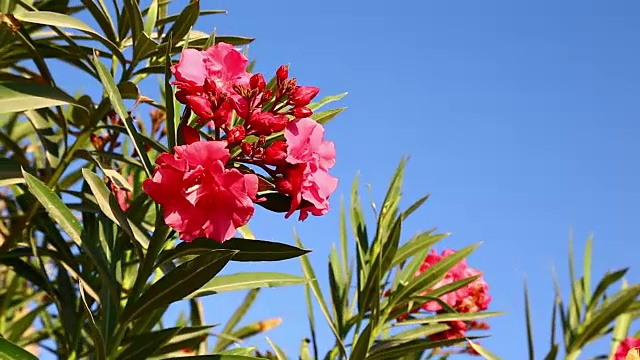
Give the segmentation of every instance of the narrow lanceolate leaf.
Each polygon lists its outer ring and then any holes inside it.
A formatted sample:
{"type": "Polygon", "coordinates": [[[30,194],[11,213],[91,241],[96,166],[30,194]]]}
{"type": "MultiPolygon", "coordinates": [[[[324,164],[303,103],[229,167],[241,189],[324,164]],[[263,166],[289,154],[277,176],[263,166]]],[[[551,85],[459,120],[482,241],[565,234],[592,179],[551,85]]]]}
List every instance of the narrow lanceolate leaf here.
{"type": "Polygon", "coordinates": [[[135,319],[140,316],[153,310],[182,299],[191,294],[199,289],[215,276],[229,261],[235,253],[235,251],[229,250],[217,250],[199,256],[194,259],[184,263],[172,270],[146,290],[135,303],[126,307],[122,317],[127,320],[135,319]]]}
{"type": "Polygon", "coordinates": [[[409,354],[420,351],[454,345],[469,339],[474,339],[478,337],[471,337],[467,338],[460,338],[436,341],[432,341],[425,339],[415,340],[391,347],[387,349],[370,354],[367,360],[380,360],[397,359],[409,354]]]}
{"type": "Polygon", "coordinates": [[[82,283],[79,283],[78,286],[84,310],[88,318],[90,331],[91,332],[94,344],[94,348],[96,359],[101,360],[107,360],[104,338],[100,330],[95,321],[92,313],[90,309],[87,304],[82,283]]]}
{"type": "Polygon", "coordinates": [[[586,321],[581,325],[579,333],[575,338],[568,350],[576,350],[580,349],[587,344],[597,338],[598,334],[612,322],[616,317],[625,312],[628,308],[640,294],[640,285],[636,285],[620,291],[615,297],[611,298],[603,305],[595,311],[590,319],[586,321]]]}
{"type": "Polygon", "coordinates": [[[154,336],[149,338],[145,341],[137,341],[124,349],[118,357],[118,360],[129,360],[146,359],[155,354],[160,348],[171,340],[180,330],[180,328],[171,328],[155,332],[154,336]]]}
{"type": "Polygon", "coordinates": [[[0,337],[0,359],[5,360],[37,360],[37,358],[26,350],[13,343],[10,342],[4,338],[0,337]]]}
{"type": "Polygon", "coordinates": [[[314,111],[332,102],[340,100],[345,97],[348,93],[349,92],[345,92],[340,94],[324,97],[320,101],[309,104],[308,107],[309,108],[314,111]]]}
{"type": "Polygon", "coordinates": [[[120,207],[116,198],[106,186],[103,181],[99,176],[87,169],[82,169],[82,173],[96,199],[98,204],[105,215],[117,224],[134,240],[144,249],[147,250],[150,241],[148,235],[129,219],[120,207]]]}
{"type": "Polygon", "coordinates": [[[532,322],[531,317],[530,306],[528,292],[528,288],[525,280],[524,289],[525,313],[526,321],[527,339],[529,360],[535,360],[534,350],[533,343],[532,322]]]}
{"type": "Polygon", "coordinates": [[[279,261],[301,256],[310,251],[286,244],[260,240],[252,240],[237,238],[230,239],[222,243],[218,243],[209,239],[203,238],[198,238],[191,242],[182,242],[173,249],[167,250],[162,253],[158,262],[160,263],[183,256],[200,254],[214,250],[237,250],[232,261],[248,262],[267,261],[279,261]]]}
{"type": "Polygon", "coordinates": [[[240,273],[215,277],[188,297],[192,298],[204,296],[222,292],[245,290],[258,288],[271,287],[287,286],[291,285],[304,284],[307,280],[303,277],[282,273],[268,272],[262,273],[251,272],[247,273],[240,273]]]}
{"type": "Polygon", "coordinates": [[[323,124],[327,123],[339,114],[345,110],[346,110],[346,106],[342,108],[334,109],[315,113],[310,117],[318,122],[318,123],[323,124]]]}
{"type": "MultiPolygon", "coordinates": [[[[253,289],[248,292],[243,301],[238,307],[229,319],[222,330],[222,334],[228,334],[232,333],[237,324],[241,321],[255,301],[260,290],[261,289],[253,289]]],[[[222,345],[229,344],[229,340],[220,336],[214,348],[214,352],[219,352],[226,347],[222,345]]]]}
{"type": "Polygon", "coordinates": [[[287,360],[287,358],[283,350],[281,349],[267,337],[265,337],[267,341],[274,351],[274,352],[276,356],[277,360],[287,360]]]}
{"type": "MultiPolygon", "coordinates": [[[[170,46],[167,46],[167,50],[165,54],[165,62],[164,73],[165,77],[164,82],[165,107],[166,111],[166,120],[167,140],[168,146],[171,152],[177,143],[177,135],[176,130],[180,120],[176,113],[175,101],[171,81],[172,74],[171,69],[172,64],[171,59],[170,46]]],[[[169,44],[172,40],[171,34],[169,34],[169,44]]]]}
{"type": "Polygon", "coordinates": [[[85,109],[77,104],[73,98],[61,90],[51,86],[52,85],[26,81],[18,82],[0,82],[0,114],[4,113],[19,112],[29,110],[51,107],[70,104],[85,109]]]}
{"type": "Polygon", "coordinates": [[[137,130],[123,102],[119,91],[111,75],[103,63],[99,60],[98,56],[94,56],[92,60],[96,68],[101,81],[106,91],[108,97],[116,113],[124,123],[135,149],[141,158],[143,166],[147,176],[151,177],[152,166],[145,148],[137,130]]]}
{"type": "Polygon", "coordinates": [[[118,47],[112,42],[104,37],[98,32],[82,21],[74,17],[56,12],[44,11],[28,11],[26,12],[18,13],[14,14],[17,19],[21,21],[53,26],[80,30],[91,35],[96,40],[102,43],[106,47],[124,64],[125,59],[118,47]]]}
{"type": "Polygon", "coordinates": [[[31,193],[37,198],[52,219],[57,222],[64,231],[71,237],[74,242],[80,246],[82,245],[81,235],[82,233],[82,227],[80,223],[69,209],[57,195],[45,184],[35,177],[23,170],[23,176],[31,193]]]}
{"type": "MultiPolygon", "coordinates": [[[[310,283],[309,286],[314,296],[318,302],[321,310],[329,326],[336,338],[341,351],[344,355],[347,353],[344,345],[331,317],[329,309],[323,296],[313,269],[307,257],[308,256],[301,256],[300,259],[302,266],[303,273],[310,283]]],[[[296,244],[301,248],[302,243],[296,234],[293,234],[296,240],[296,244]]]]}
{"type": "Polygon", "coordinates": [[[502,360],[498,356],[492,353],[477,343],[473,342],[472,340],[468,340],[468,342],[469,346],[477,352],[480,356],[486,360],[502,360]]]}

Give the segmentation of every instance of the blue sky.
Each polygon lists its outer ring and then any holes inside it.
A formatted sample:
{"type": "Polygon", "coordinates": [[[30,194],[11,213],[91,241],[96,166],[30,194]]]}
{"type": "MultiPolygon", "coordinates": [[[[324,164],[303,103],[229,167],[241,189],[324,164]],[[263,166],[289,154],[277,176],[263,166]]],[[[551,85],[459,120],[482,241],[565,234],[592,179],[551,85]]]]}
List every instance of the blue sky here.
{"type": "MultiPolygon", "coordinates": [[[[522,284],[525,274],[529,280],[537,355],[543,358],[549,347],[550,308],[553,297],[552,267],[555,263],[566,299],[568,236],[571,228],[579,259],[589,233],[595,235],[593,268],[596,279],[607,270],[634,265],[637,258],[640,172],[636,161],[640,149],[638,121],[640,88],[638,40],[640,36],[640,4],[634,1],[408,1],[283,1],[221,1],[201,3],[203,8],[229,9],[229,14],[204,17],[196,29],[258,38],[250,47],[250,57],[257,59],[256,70],[271,75],[280,64],[291,63],[290,73],[302,84],[319,86],[322,96],[348,91],[349,95],[339,103],[349,109],[327,126],[327,137],[336,143],[338,158],[334,173],[341,183],[332,201],[336,210],[341,194],[348,194],[354,175],[360,170],[362,183],[372,185],[372,197],[380,203],[393,170],[402,156],[410,155],[404,190],[404,206],[426,193],[433,194],[425,207],[406,223],[405,238],[432,227],[454,234],[437,248],[459,248],[483,240],[483,244],[471,257],[468,264],[483,271],[494,299],[489,309],[508,313],[490,321],[492,337],[482,343],[504,359],[523,359],[526,355],[522,284]]],[[[338,241],[338,211],[300,223],[260,210],[250,224],[258,237],[293,243],[292,228],[296,228],[306,246],[315,251],[309,256],[326,291],[326,263],[331,244],[338,241]]],[[[291,355],[296,355],[301,339],[309,335],[302,287],[264,289],[247,320],[282,317],[283,325],[267,334],[291,355]]],[[[204,302],[210,323],[224,322],[244,293],[206,297],[204,302]]],[[[235,264],[226,272],[255,270],[301,273],[298,260],[272,264],[235,264]]],[[[320,325],[321,349],[333,342],[329,329],[320,325]]],[[[595,344],[588,353],[608,352],[607,344],[595,344]]],[[[638,283],[640,274],[634,266],[626,280],[638,283]]],[[[266,350],[266,342],[260,337],[255,342],[266,350]]],[[[363,201],[368,201],[367,189],[362,186],[363,201]]]]}

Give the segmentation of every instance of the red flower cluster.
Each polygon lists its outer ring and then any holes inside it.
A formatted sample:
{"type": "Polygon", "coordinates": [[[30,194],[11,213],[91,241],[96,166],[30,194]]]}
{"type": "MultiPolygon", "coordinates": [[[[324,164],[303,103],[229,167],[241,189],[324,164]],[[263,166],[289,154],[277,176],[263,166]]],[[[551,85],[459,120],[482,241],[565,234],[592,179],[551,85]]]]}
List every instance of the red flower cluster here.
{"type": "Polygon", "coordinates": [[[627,355],[629,351],[636,347],[640,347],[640,339],[633,337],[628,337],[620,343],[618,347],[614,356],[613,360],[625,360],[627,355]]]}
{"type": "Polygon", "coordinates": [[[176,99],[187,106],[180,133],[186,145],[175,146],[175,154],[161,154],[156,161],[157,166],[152,179],[147,179],[143,185],[144,191],[154,200],[164,206],[165,222],[179,233],[183,240],[190,241],[198,237],[206,237],[222,242],[232,237],[237,228],[247,223],[254,213],[254,202],[266,201],[257,192],[278,192],[291,198],[291,206],[284,217],[288,217],[300,209],[299,220],[307,219],[309,213],[317,216],[326,214],[329,208],[328,198],[337,186],[337,179],[328,174],[335,163],[335,148],[333,143],[324,140],[324,127],[308,117],[314,112],[307,106],[320,90],[315,87],[297,85],[295,78],[289,78],[288,67],[282,66],[277,70],[275,86],[269,89],[261,73],[252,74],[245,71],[249,60],[229,44],[220,43],[204,51],[185,49],[178,64],[171,69],[176,78],[176,99]],[[206,123],[214,130],[211,138],[202,141],[200,132],[185,123],[191,112],[198,116],[198,123],[206,123]],[[263,170],[267,176],[257,174],[246,165],[253,166],[263,170]]]}
{"type": "MultiPolygon", "coordinates": [[[[488,293],[488,285],[481,275],[469,284],[457,290],[441,296],[440,299],[445,303],[460,313],[468,313],[486,310],[491,300],[491,296],[488,293]]],[[[489,325],[485,322],[477,321],[463,322],[465,321],[452,321],[447,323],[451,327],[447,330],[430,336],[430,339],[435,341],[465,337],[468,330],[484,330],[489,329],[489,325]]],[[[468,267],[466,260],[462,260],[447,272],[444,278],[431,288],[425,291],[424,295],[446,285],[481,274],[478,270],[468,267]]],[[[455,250],[444,250],[439,256],[433,248],[425,259],[419,270],[413,276],[417,276],[436,264],[444,258],[455,253],[455,250]]],[[[412,312],[417,312],[423,310],[440,314],[446,311],[439,302],[431,301],[418,308],[412,310],[412,312]]],[[[406,314],[397,319],[399,322],[405,319],[410,315],[406,314]]],[[[473,353],[472,349],[469,349],[465,352],[473,353]]]]}

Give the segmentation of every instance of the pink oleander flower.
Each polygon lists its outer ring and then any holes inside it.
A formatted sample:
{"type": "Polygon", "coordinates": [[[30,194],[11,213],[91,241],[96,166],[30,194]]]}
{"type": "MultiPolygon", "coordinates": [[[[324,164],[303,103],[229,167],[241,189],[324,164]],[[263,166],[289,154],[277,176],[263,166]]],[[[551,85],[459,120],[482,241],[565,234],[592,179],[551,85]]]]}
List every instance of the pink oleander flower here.
{"type": "Polygon", "coordinates": [[[180,102],[189,106],[195,114],[206,120],[218,117],[226,119],[230,116],[229,106],[223,107],[227,98],[238,99],[239,95],[234,91],[234,86],[249,86],[251,74],[245,71],[249,60],[231,45],[226,43],[219,43],[205,50],[189,49],[183,50],[179,63],[170,68],[176,79],[173,84],[177,85],[178,91],[175,96],[180,102]]]}
{"type": "MultiPolygon", "coordinates": [[[[119,188],[112,182],[110,182],[110,187],[112,192],[116,198],[119,206],[122,210],[126,212],[130,205],[133,195],[132,193],[124,189],[119,188]]],[[[129,175],[127,181],[131,184],[133,181],[133,175],[129,175]]]]}
{"type": "Polygon", "coordinates": [[[618,347],[614,356],[613,360],[625,360],[627,355],[630,350],[636,347],[640,347],[640,339],[632,337],[628,337],[620,343],[618,347]]]}
{"type": "MultiPolygon", "coordinates": [[[[481,276],[468,285],[457,290],[441,296],[440,299],[458,311],[463,313],[483,311],[487,309],[491,299],[488,293],[488,285],[482,276],[481,276]]],[[[462,261],[449,270],[443,279],[438,282],[433,288],[427,291],[431,291],[446,285],[477,275],[481,274],[478,270],[468,267],[466,260],[462,261]]],[[[425,259],[419,270],[416,272],[416,276],[437,263],[444,258],[456,252],[450,249],[443,251],[439,256],[433,248],[425,259]]],[[[423,305],[423,309],[434,312],[442,310],[442,306],[437,302],[433,301],[423,305]]]]}
{"type": "Polygon", "coordinates": [[[287,149],[286,165],[282,166],[285,177],[279,180],[276,184],[280,190],[293,198],[290,210],[284,217],[288,218],[295,210],[300,209],[299,220],[307,219],[309,213],[318,216],[326,214],[329,209],[328,197],[337,189],[338,179],[328,174],[328,170],[335,165],[335,147],[332,141],[324,141],[324,129],[321,124],[309,118],[293,120],[287,124],[284,133],[287,149]]]}
{"type": "Polygon", "coordinates": [[[165,223],[178,232],[182,240],[191,241],[198,237],[206,237],[221,243],[232,237],[235,233],[237,228],[247,223],[254,213],[253,199],[255,199],[258,187],[258,180],[255,174],[242,174],[239,170],[224,168],[231,155],[225,141],[197,141],[184,145],[174,147],[175,155],[167,153],[161,154],[156,161],[157,166],[152,178],[144,181],[143,190],[155,201],[164,207],[165,223]]]}

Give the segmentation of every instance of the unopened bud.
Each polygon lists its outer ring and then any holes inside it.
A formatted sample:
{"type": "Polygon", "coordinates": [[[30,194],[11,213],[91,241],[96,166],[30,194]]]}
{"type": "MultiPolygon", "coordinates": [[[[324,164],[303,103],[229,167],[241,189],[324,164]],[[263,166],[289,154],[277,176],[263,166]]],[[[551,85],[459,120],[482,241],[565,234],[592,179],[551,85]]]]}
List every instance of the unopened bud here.
{"type": "Polygon", "coordinates": [[[312,115],[314,113],[313,112],[310,108],[306,107],[297,107],[299,108],[294,108],[292,111],[293,116],[296,118],[306,118],[312,115]]]}
{"type": "Polygon", "coordinates": [[[253,149],[252,144],[245,142],[241,144],[241,148],[242,152],[245,156],[252,156],[253,152],[253,149]]]}
{"type": "Polygon", "coordinates": [[[273,96],[273,91],[269,89],[264,92],[262,96],[262,102],[266,102],[270,100],[273,96]]]}
{"type": "Polygon", "coordinates": [[[277,81],[282,82],[287,79],[289,75],[288,66],[286,65],[281,65],[276,72],[277,81]]]}
{"type": "Polygon", "coordinates": [[[250,85],[251,89],[256,89],[260,92],[263,91],[266,86],[266,83],[264,78],[262,74],[258,73],[251,76],[250,81],[250,85]]]}
{"type": "Polygon", "coordinates": [[[266,137],[263,135],[261,135],[258,140],[257,143],[257,147],[263,147],[265,145],[266,141],[266,137]]]}
{"type": "Polygon", "coordinates": [[[229,143],[238,143],[244,140],[246,134],[245,132],[245,128],[242,126],[236,126],[229,130],[228,139],[227,139],[229,143]]]}

